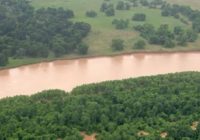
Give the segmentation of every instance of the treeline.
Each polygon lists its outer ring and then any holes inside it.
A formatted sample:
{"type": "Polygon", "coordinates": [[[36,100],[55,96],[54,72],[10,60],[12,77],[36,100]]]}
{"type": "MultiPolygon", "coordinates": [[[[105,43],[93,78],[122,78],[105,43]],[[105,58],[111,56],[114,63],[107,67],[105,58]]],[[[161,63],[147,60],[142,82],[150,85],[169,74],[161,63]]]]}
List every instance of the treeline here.
{"type": "MultiPolygon", "coordinates": [[[[62,8],[49,8],[45,9],[43,8],[36,10],[30,5],[28,1],[24,0],[0,0],[0,61],[0,65],[6,65],[8,62],[8,57],[18,58],[31,57],[47,57],[51,51],[56,57],[61,56],[64,54],[75,52],[83,54],[78,48],[81,43],[83,38],[87,36],[91,28],[89,24],[81,22],[74,23],[69,20],[75,16],[72,10],[65,10],[62,8]]],[[[85,46],[84,44],[80,46],[85,46]]]]}
{"type": "MultiPolygon", "coordinates": [[[[143,37],[148,40],[149,44],[155,44],[162,45],[168,48],[171,48],[177,45],[185,46],[189,42],[195,42],[198,38],[198,33],[200,33],[200,11],[191,9],[189,6],[182,6],[175,4],[172,5],[165,2],[161,0],[157,0],[157,1],[158,2],[154,1],[154,5],[157,3],[156,7],[161,9],[161,15],[166,17],[167,16],[172,16],[177,19],[178,19],[185,24],[189,24],[190,21],[192,25],[193,26],[189,29],[183,29],[183,27],[179,26],[174,27],[174,29],[172,32],[169,28],[168,25],[160,25],[160,27],[156,30],[154,26],[149,24],[139,25],[134,27],[134,29],[140,32],[142,37],[143,37]]],[[[142,0],[139,2],[141,2],[143,6],[149,6],[149,2],[146,0],[142,0]]],[[[140,19],[143,16],[139,16],[140,19]]],[[[152,3],[151,6],[149,7],[152,7],[152,3]]]]}
{"type": "Polygon", "coordinates": [[[17,96],[12,98],[8,98],[0,100],[0,139],[4,140],[9,139],[56,139],[75,140],[84,139],[80,136],[80,132],[95,133],[97,134],[97,140],[139,140],[143,139],[154,140],[160,140],[164,135],[166,140],[196,140],[200,139],[200,125],[196,125],[194,130],[190,126],[195,122],[200,122],[200,73],[196,72],[183,72],[185,73],[180,73],[130,79],[119,81],[113,81],[87,85],[75,88],[70,94],[58,90],[44,91],[38,94],[30,96],[17,96]]]}
{"type": "Polygon", "coordinates": [[[154,29],[156,28],[152,25],[150,24],[144,24],[142,25],[138,25],[134,27],[135,30],[140,32],[140,35],[147,40],[151,44],[162,45],[167,48],[171,48],[176,46],[177,45],[185,46],[189,42],[195,42],[198,38],[198,33],[191,29],[184,29],[183,27],[179,26],[173,27],[175,28],[171,31],[168,26],[167,24],[161,25],[160,26],[158,29],[154,29]]]}
{"type": "Polygon", "coordinates": [[[198,10],[193,10],[191,7],[187,6],[181,6],[176,4],[172,5],[168,4],[164,4],[166,5],[163,5],[161,9],[163,11],[161,12],[162,16],[174,16],[176,18],[180,18],[180,15],[182,15],[188,18],[189,20],[192,24],[192,26],[193,30],[197,32],[198,33],[200,33],[200,11],[198,10]]]}

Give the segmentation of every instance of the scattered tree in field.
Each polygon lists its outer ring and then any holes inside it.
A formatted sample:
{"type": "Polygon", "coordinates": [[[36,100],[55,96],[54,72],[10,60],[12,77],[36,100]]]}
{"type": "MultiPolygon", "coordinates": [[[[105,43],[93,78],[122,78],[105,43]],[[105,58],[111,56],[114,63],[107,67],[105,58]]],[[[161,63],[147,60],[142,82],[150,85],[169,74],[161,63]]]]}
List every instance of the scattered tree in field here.
{"type": "Polygon", "coordinates": [[[146,44],[144,40],[139,40],[134,44],[134,48],[137,49],[144,49],[146,44]]]}
{"type": "Polygon", "coordinates": [[[113,39],[112,41],[112,45],[111,46],[113,50],[119,51],[124,49],[124,40],[120,39],[113,39]]]}
{"type": "Polygon", "coordinates": [[[119,10],[129,10],[131,6],[130,5],[129,3],[123,1],[119,1],[116,6],[116,9],[119,10]]]}
{"type": "Polygon", "coordinates": [[[106,9],[105,14],[108,16],[114,16],[115,15],[115,11],[113,7],[108,7],[110,8],[106,9]]]}
{"type": "Polygon", "coordinates": [[[137,21],[145,21],[146,19],[146,15],[142,13],[138,13],[134,14],[134,16],[132,18],[132,20],[137,21]]]}
{"type": "Polygon", "coordinates": [[[97,13],[95,11],[91,10],[92,11],[87,11],[86,14],[87,17],[96,17],[97,15],[97,13]]]}
{"type": "Polygon", "coordinates": [[[84,55],[82,54],[87,54],[89,46],[83,43],[79,44],[77,47],[78,53],[84,55]]]}
{"type": "Polygon", "coordinates": [[[109,7],[107,3],[103,2],[105,3],[102,3],[100,10],[101,12],[105,12],[108,8],[109,7]]]}
{"type": "Polygon", "coordinates": [[[107,17],[108,16],[114,16],[115,14],[115,10],[113,4],[105,3],[106,2],[102,3],[100,10],[100,11],[105,13],[107,17]]]}
{"type": "Polygon", "coordinates": [[[119,10],[124,10],[124,2],[123,1],[119,1],[117,4],[116,9],[119,10]]]}
{"type": "Polygon", "coordinates": [[[140,0],[141,5],[144,6],[148,6],[149,4],[148,0],[140,0]]]}
{"type": "Polygon", "coordinates": [[[115,28],[118,29],[123,29],[128,28],[129,22],[128,18],[127,20],[119,19],[121,20],[115,19],[112,21],[113,26],[114,24],[115,26],[115,28]]]}

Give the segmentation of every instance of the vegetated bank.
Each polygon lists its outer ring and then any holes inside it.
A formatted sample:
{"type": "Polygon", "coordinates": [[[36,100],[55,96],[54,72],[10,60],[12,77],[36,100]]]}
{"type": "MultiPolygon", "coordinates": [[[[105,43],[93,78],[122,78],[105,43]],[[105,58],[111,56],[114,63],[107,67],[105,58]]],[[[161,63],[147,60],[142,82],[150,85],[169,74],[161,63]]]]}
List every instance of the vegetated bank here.
{"type": "Polygon", "coordinates": [[[76,88],[69,94],[63,91],[57,90],[44,91],[40,93],[30,96],[17,96],[0,100],[0,133],[0,139],[57,139],[76,140],[83,139],[80,132],[95,133],[97,140],[122,140],[143,139],[154,140],[164,138],[169,140],[173,139],[180,140],[185,139],[198,140],[200,137],[200,125],[198,125],[200,120],[200,72],[182,72],[184,73],[179,73],[129,79],[120,81],[112,81],[95,84],[85,85],[76,88]]]}
{"type": "Polygon", "coordinates": [[[85,1],[73,0],[66,1],[60,0],[55,1],[49,0],[42,1],[34,0],[21,0],[17,1],[13,0],[0,0],[1,5],[0,24],[0,67],[11,67],[43,61],[53,60],[59,58],[83,57],[83,55],[91,56],[102,55],[107,55],[147,50],[148,51],[162,51],[191,50],[199,50],[198,43],[199,42],[198,33],[200,28],[199,19],[199,11],[186,6],[172,5],[163,0],[130,0],[120,1],[111,0],[107,1],[101,0],[89,0],[85,1]],[[93,5],[89,7],[89,9],[87,5],[93,5]]]}

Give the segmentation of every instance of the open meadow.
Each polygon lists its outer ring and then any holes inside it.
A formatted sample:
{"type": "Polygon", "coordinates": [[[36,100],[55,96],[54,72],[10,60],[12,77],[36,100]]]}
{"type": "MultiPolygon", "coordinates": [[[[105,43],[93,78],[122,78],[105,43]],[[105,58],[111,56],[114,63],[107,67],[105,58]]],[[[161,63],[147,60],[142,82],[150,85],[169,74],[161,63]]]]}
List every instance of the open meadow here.
{"type": "MultiPolygon", "coordinates": [[[[65,9],[69,9],[73,10],[75,14],[74,21],[82,21],[88,23],[92,26],[92,30],[88,37],[83,40],[90,46],[89,50],[88,55],[106,55],[119,53],[119,52],[113,52],[111,48],[111,43],[112,39],[119,38],[124,39],[126,47],[120,53],[122,53],[138,51],[133,49],[133,45],[138,39],[142,39],[141,38],[138,31],[137,33],[133,28],[134,24],[135,25],[147,23],[154,25],[157,29],[161,24],[168,24],[170,29],[172,29],[176,26],[181,26],[184,28],[188,28],[192,25],[186,25],[179,20],[172,17],[165,17],[161,16],[161,9],[152,9],[145,7],[133,7],[129,10],[115,10],[115,16],[106,16],[105,13],[101,12],[100,11],[101,4],[105,1],[103,0],[47,0],[43,1],[39,0],[32,0],[32,4],[35,8],[50,7],[56,8],[61,7],[65,9]],[[129,25],[127,29],[120,30],[116,29],[112,24],[113,19],[120,19],[129,20],[129,25]],[[136,13],[144,13],[146,16],[146,21],[142,22],[132,21],[131,18],[136,13]],[[85,13],[91,10],[97,11],[97,17],[93,18],[87,17],[85,13]]],[[[192,43],[185,47],[178,47],[167,49],[161,46],[157,45],[153,45],[147,44],[144,51],[175,51],[182,50],[180,51],[189,50],[198,50],[197,43],[192,43]]],[[[114,8],[117,4],[118,0],[110,0],[109,3],[114,4],[114,8]]],[[[186,0],[184,1],[187,5],[186,0]]]]}
{"type": "MultiPolygon", "coordinates": [[[[35,63],[43,61],[49,61],[57,59],[67,59],[83,57],[98,56],[108,56],[118,54],[130,53],[137,52],[163,52],[192,51],[196,51],[200,50],[199,43],[200,45],[200,37],[196,37],[193,41],[186,41],[185,44],[187,45],[180,45],[177,40],[177,36],[171,38],[167,45],[171,47],[163,46],[166,44],[156,43],[150,43],[149,39],[155,34],[149,34],[149,38],[145,38],[141,36],[141,32],[137,31],[133,28],[139,26],[143,26],[144,24],[148,24],[152,25],[155,29],[154,33],[158,30],[161,25],[168,25],[170,33],[174,34],[174,28],[178,26],[184,30],[185,34],[187,34],[187,30],[192,30],[193,24],[191,20],[189,20],[187,16],[182,13],[178,13],[178,15],[173,15],[163,16],[163,10],[159,4],[160,7],[143,6],[139,0],[137,6],[134,6],[133,0],[124,0],[120,2],[128,3],[131,9],[125,9],[121,10],[117,9],[117,5],[119,4],[120,0],[42,0],[30,0],[30,4],[37,10],[43,8],[62,8],[65,10],[72,10],[74,14],[73,18],[68,19],[74,23],[78,22],[87,23],[91,26],[91,30],[87,32],[90,33],[82,39],[80,41],[88,45],[90,47],[85,54],[78,54],[76,50],[73,50],[68,53],[65,53],[57,57],[55,55],[50,46],[47,53],[47,57],[31,57],[29,56],[9,57],[9,63],[5,66],[0,66],[2,68],[14,67],[22,65],[27,64],[35,63]],[[103,12],[100,10],[103,3],[107,3],[108,5],[112,5],[114,11],[114,15],[110,16],[106,15],[105,11],[103,12]],[[124,41],[123,43],[124,45],[123,49],[117,51],[112,48],[112,39],[120,39],[124,41]],[[114,20],[123,21],[129,21],[126,27],[122,29],[117,29],[113,22],[114,20]],[[136,21],[132,19],[135,14],[141,14],[145,15],[145,21],[136,21]],[[134,46],[139,40],[145,40],[145,46],[139,49],[134,46]],[[85,14],[89,11],[92,11],[96,13],[96,17],[90,17],[85,14]]],[[[166,0],[167,3],[182,5],[187,5],[194,9],[200,8],[200,0],[166,0]]],[[[40,31],[36,31],[39,37],[37,38],[42,38],[46,35],[42,35],[45,31],[40,33],[40,31]]],[[[56,23],[54,21],[37,30],[43,29],[49,25],[56,23]]],[[[23,55],[24,53],[22,48],[22,52],[21,52],[16,55],[23,55]]],[[[52,39],[48,41],[54,42],[54,46],[56,41],[52,39]]],[[[182,41],[186,40],[183,35],[182,41]]],[[[47,39],[44,37],[41,41],[47,39]]],[[[74,41],[78,44],[80,42],[74,41]]],[[[154,40],[160,40],[158,38],[154,40]]],[[[158,37],[162,35],[157,35],[158,37]]],[[[43,45],[39,46],[42,47],[43,45]]]]}

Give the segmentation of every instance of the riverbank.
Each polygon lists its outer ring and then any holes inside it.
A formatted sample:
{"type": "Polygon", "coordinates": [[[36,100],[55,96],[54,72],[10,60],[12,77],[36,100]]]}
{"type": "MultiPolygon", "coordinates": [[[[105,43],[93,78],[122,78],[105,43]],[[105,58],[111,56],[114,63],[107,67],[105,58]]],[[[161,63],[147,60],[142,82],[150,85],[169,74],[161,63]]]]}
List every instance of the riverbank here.
{"type": "Polygon", "coordinates": [[[189,52],[199,52],[200,50],[200,48],[188,46],[186,47],[177,47],[170,49],[163,48],[159,47],[151,48],[153,49],[135,50],[131,50],[129,49],[121,51],[113,51],[96,53],[90,52],[86,55],[80,55],[74,54],[66,55],[62,57],[56,58],[52,57],[46,58],[30,58],[16,59],[10,58],[9,61],[10,61],[8,65],[1,67],[0,65],[0,70],[8,69],[13,68],[14,68],[27,65],[35,64],[45,62],[51,62],[59,60],[69,60],[85,58],[105,57],[112,57],[122,55],[134,54],[143,53],[171,53],[184,52],[182,53],[189,52]]]}
{"type": "Polygon", "coordinates": [[[133,77],[147,76],[161,74],[180,72],[187,71],[200,71],[200,52],[195,51],[193,52],[163,53],[161,54],[157,52],[153,53],[144,53],[134,54],[120,55],[113,57],[100,57],[79,59],[69,60],[56,61],[52,62],[47,62],[24,66],[12,69],[9,69],[0,71],[0,84],[1,86],[0,97],[19,95],[23,94],[28,95],[47,89],[61,89],[67,91],[71,91],[74,87],[79,86],[85,84],[102,82],[103,81],[118,80],[133,77]]]}
{"type": "Polygon", "coordinates": [[[86,55],[80,55],[74,54],[66,55],[62,57],[56,58],[51,57],[47,58],[32,58],[14,59],[10,58],[9,61],[10,61],[8,65],[1,67],[0,65],[0,70],[8,69],[12,68],[16,68],[22,66],[34,64],[46,62],[51,62],[59,60],[71,60],[84,58],[88,58],[105,57],[112,57],[122,55],[134,54],[143,53],[148,53],[146,54],[153,53],[176,53],[178,52],[183,53],[196,52],[200,52],[200,46],[198,49],[197,47],[195,48],[177,47],[178,48],[168,49],[164,48],[160,48],[155,50],[154,49],[150,50],[126,50],[118,52],[117,51],[113,52],[103,53],[93,53],[95,54],[90,53],[86,55]]]}

